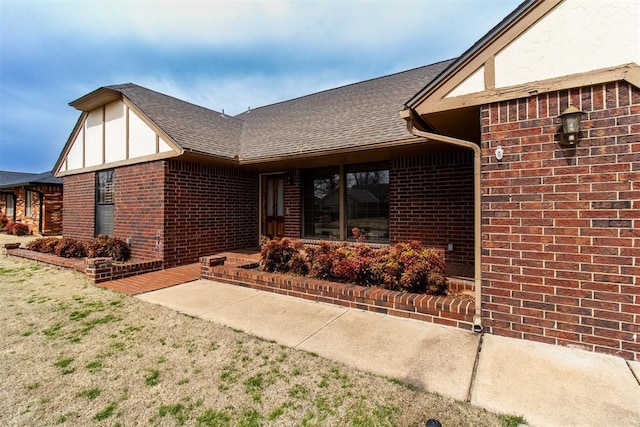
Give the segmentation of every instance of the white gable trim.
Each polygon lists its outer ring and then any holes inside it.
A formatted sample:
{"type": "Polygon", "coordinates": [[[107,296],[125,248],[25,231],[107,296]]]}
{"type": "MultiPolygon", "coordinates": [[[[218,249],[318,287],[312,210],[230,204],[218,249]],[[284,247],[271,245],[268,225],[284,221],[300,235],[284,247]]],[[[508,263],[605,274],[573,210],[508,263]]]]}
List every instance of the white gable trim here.
{"type": "Polygon", "coordinates": [[[156,126],[132,104],[126,99],[117,100],[88,112],[83,113],[70,138],[56,172],[56,176],[61,176],[80,173],[123,165],[173,157],[183,154],[183,150],[167,135],[156,126]]]}
{"type": "Polygon", "coordinates": [[[592,81],[600,82],[626,80],[634,85],[636,72],[640,59],[640,4],[635,0],[538,0],[523,4],[518,12],[500,24],[460,58],[454,67],[413,98],[407,105],[423,116],[433,113],[483,104],[488,100],[493,101],[550,90],[582,86],[592,81]]]}

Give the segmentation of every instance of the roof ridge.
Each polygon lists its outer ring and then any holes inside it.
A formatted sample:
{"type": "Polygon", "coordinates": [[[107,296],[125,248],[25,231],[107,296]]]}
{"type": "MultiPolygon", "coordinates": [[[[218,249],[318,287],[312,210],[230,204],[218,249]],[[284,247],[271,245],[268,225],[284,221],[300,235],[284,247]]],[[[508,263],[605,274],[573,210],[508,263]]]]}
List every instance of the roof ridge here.
{"type": "Polygon", "coordinates": [[[350,83],[335,87],[330,88],[288,99],[257,107],[243,112],[231,117],[238,118],[242,115],[250,113],[252,111],[258,110],[286,103],[325,93],[334,91],[345,88],[391,77],[415,71],[421,69],[438,65],[446,62],[453,61],[458,58],[451,58],[449,59],[443,60],[429,64],[415,67],[409,69],[371,78],[350,83]]]}
{"type": "Polygon", "coordinates": [[[123,93],[122,89],[130,88],[134,88],[141,89],[166,98],[170,98],[185,104],[188,104],[195,107],[230,118],[235,118],[235,116],[232,116],[220,111],[215,110],[186,100],[145,87],[135,83],[130,82],[128,83],[118,84],[114,85],[104,86],[104,88],[114,90],[123,93]]]}

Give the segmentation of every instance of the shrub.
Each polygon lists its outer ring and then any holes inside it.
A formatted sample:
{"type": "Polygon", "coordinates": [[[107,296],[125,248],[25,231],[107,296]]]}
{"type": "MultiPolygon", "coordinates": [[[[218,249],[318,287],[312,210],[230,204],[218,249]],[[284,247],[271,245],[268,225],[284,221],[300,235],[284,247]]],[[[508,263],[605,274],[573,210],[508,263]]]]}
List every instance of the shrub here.
{"type": "MultiPolygon", "coordinates": [[[[285,238],[279,239],[270,239],[266,237],[262,238],[260,267],[265,271],[270,272],[280,272],[285,273],[290,271],[291,267],[290,263],[293,257],[299,251],[294,246],[289,239],[285,238]]],[[[297,257],[295,264],[299,263],[301,257],[297,257]]]]}
{"type": "Polygon", "coordinates": [[[442,294],[446,293],[446,280],[444,275],[445,265],[444,260],[435,250],[422,248],[419,242],[412,241],[407,243],[400,243],[395,246],[392,256],[396,259],[399,267],[400,275],[398,282],[402,289],[412,292],[426,292],[436,294],[442,294]]]}
{"type": "Polygon", "coordinates": [[[54,254],[54,255],[67,258],[81,258],[86,256],[86,250],[84,244],[77,240],[69,238],[43,237],[30,242],[26,245],[27,249],[38,252],[54,254]]]}
{"type": "Polygon", "coordinates": [[[336,243],[321,242],[320,244],[307,247],[307,251],[310,263],[309,274],[311,277],[325,280],[333,280],[337,279],[333,275],[333,253],[338,247],[336,243]]]}
{"type": "Polygon", "coordinates": [[[4,229],[7,224],[9,221],[6,215],[2,214],[1,216],[0,214],[0,229],[4,229]]]}
{"type": "Polygon", "coordinates": [[[3,230],[10,234],[12,234],[17,236],[21,236],[30,234],[30,230],[29,230],[28,226],[22,223],[18,222],[8,221],[3,230]]]}
{"type": "Polygon", "coordinates": [[[354,245],[323,242],[317,245],[305,245],[300,242],[292,242],[288,239],[273,239],[263,238],[262,242],[260,266],[264,271],[299,274],[325,280],[353,283],[366,286],[379,286],[392,290],[402,290],[412,292],[424,292],[432,294],[446,294],[447,282],[444,274],[445,264],[441,255],[435,250],[422,248],[419,242],[412,241],[398,244],[391,248],[373,248],[363,243],[358,230],[354,228],[354,236],[360,242],[354,245]]]}
{"type": "Polygon", "coordinates": [[[100,257],[110,257],[115,261],[125,261],[131,258],[130,248],[124,240],[115,237],[111,237],[104,235],[99,235],[97,238],[86,246],[86,255],[91,258],[100,257]]]}
{"type": "Polygon", "coordinates": [[[58,256],[68,258],[81,258],[86,256],[86,251],[85,247],[83,243],[77,240],[69,238],[60,238],[55,246],[53,253],[58,256]]]}
{"type": "Polygon", "coordinates": [[[57,237],[43,237],[32,241],[27,244],[26,248],[33,251],[44,253],[53,253],[55,246],[59,240],[57,237]]]}

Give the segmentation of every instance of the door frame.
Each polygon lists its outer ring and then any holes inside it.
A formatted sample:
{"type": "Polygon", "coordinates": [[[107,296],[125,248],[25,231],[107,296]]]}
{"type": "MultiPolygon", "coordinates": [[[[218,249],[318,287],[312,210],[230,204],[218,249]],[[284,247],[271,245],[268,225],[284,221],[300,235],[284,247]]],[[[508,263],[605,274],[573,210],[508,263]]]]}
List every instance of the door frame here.
{"type": "MultiPolygon", "coordinates": [[[[263,192],[266,190],[263,186],[264,179],[263,178],[267,176],[281,175],[286,178],[286,171],[276,171],[278,172],[260,173],[259,176],[259,202],[258,219],[259,223],[258,230],[258,242],[263,235],[263,208],[264,198],[263,192]]],[[[286,179],[284,179],[284,184],[286,187],[286,179]]],[[[285,214],[286,212],[286,205],[285,207],[285,214]]]]}

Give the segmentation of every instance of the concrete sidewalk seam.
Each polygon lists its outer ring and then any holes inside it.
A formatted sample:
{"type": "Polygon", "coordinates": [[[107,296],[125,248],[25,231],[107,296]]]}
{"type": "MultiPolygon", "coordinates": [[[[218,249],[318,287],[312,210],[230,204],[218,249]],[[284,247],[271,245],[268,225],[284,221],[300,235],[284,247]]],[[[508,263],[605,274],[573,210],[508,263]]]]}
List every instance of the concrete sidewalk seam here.
{"type": "Polygon", "coordinates": [[[473,392],[473,388],[478,368],[479,363],[480,353],[482,349],[482,345],[484,336],[484,333],[481,333],[479,338],[473,367],[470,381],[466,399],[465,401],[469,403],[471,402],[473,392]]]}
{"type": "Polygon", "coordinates": [[[631,373],[635,379],[639,386],[640,386],[640,377],[639,377],[631,366],[630,362],[627,360],[624,361],[631,372],[631,373]]]}
{"type": "Polygon", "coordinates": [[[345,314],[351,310],[347,308],[347,309],[329,321],[324,325],[313,333],[295,345],[293,348],[297,348],[304,343],[314,336],[316,335],[345,314]]]}

